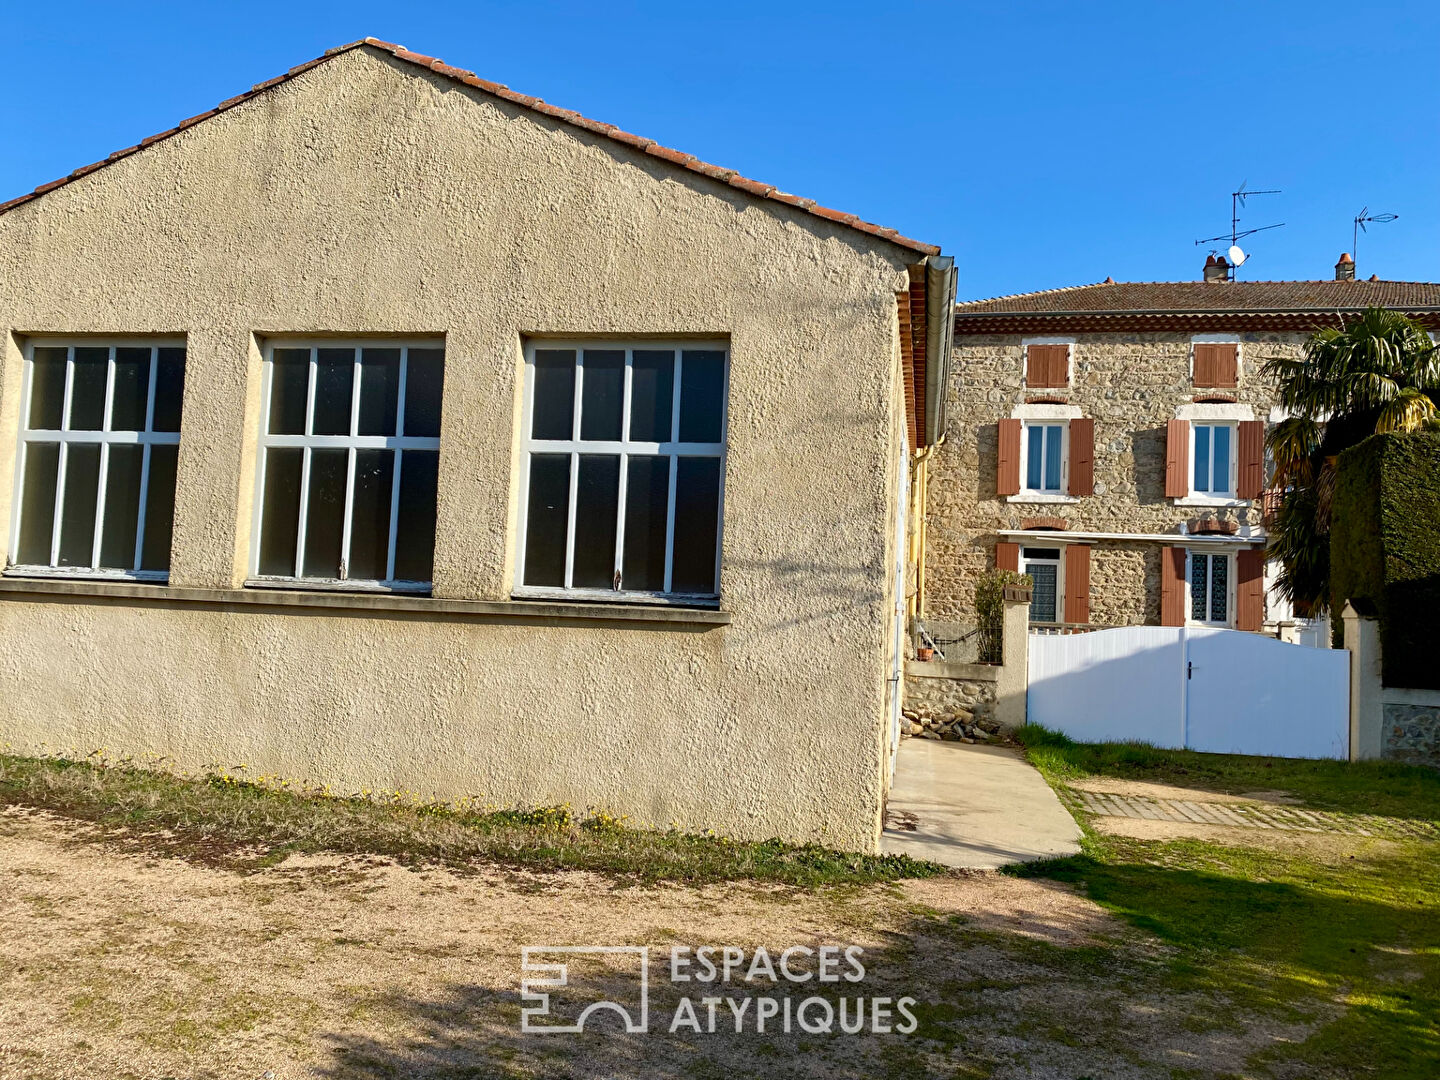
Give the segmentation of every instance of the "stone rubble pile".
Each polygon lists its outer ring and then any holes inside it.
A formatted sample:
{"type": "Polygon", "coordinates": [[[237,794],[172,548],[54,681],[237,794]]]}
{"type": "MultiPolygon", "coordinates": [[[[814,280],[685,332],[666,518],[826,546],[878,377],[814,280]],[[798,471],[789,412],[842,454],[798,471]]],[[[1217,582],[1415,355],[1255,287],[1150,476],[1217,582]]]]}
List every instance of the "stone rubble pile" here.
{"type": "Polygon", "coordinates": [[[945,741],[957,741],[974,744],[1000,741],[1000,725],[988,717],[977,718],[971,710],[963,708],[945,708],[937,709],[923,706],[907,707],[902,711],[901,726],[902,736],[945,741]]]}

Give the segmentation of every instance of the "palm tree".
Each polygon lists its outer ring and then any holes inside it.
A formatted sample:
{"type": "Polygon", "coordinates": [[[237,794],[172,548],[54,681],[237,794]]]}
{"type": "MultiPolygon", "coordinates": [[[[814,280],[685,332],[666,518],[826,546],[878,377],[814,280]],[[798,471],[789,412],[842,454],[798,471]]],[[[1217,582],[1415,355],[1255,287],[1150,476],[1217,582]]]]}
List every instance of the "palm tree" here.
{"type": "Polygon", "coordinates": [[[1270,555],[1281,562],[1276,587],[1298,607],[1319,615],[1329,607],[1329,526],[1338,455],[1376,432],[1411,431],[1440,427],[1440,355],[1425,328],[1398,312],[1372,307],[1342,328],[1325,328],[1315,333],[1305,346],[1303,358],[1278,357],[1268,360],[1262,369],[1277,385],[1280,405],[1289,415],[1270,432],[1267,440],[1275,468],[1274,484],[1283,492],[1271,526],[1270,555]]]}

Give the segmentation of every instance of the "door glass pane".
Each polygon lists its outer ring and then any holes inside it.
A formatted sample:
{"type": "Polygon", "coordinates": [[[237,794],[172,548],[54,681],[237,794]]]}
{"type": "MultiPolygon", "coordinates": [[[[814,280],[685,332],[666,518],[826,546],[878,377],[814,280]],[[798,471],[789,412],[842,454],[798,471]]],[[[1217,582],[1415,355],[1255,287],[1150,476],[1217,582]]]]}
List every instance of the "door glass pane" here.
{"type": "Polygon", "coordinates": [[[1194,491],[1207,493],[1210,489],[1210,427],[1205,425],[1196,425],[1194,429],[1195,456],[1194,467],[1194,491]]]}
{"type": "MultiPolygon", "coordinates": [[[[74,366],[71,397],[70,430],[100,430],[103,426],[106,386],[110,349],[102,347],[77,347],[74,351],[74,366]]],[[[90,565],[88,557],[82,565],[90,565]]]]}
{"type": "Polygon", "coordinates": [[[664,577],[670,459],[666,457],[632,456],[628,459],[625,526],[622,568],[623,589],[660,592],[664,590],[664,577]]]}
{"type": "Polygon", "coordinates": [[[271,374],[271,395],[269,413],[269,434],[304,435],[308,388],[310,349],[275,349],[273,355],[271,374]]]}
{"type": "Polygon", "coordinates": [[[305,509],[306,531],[302,577],[338,578],[341,554],[346,482],[348,467],[348,451],[340,449],[315,449],[310,452],[310,467],[307,505],[305,509]]]}
{"type": "MultiPolygon", "coordinates": [[[[159,348],[157,352],[155,404],[153,430],[159,432],[180,432],[183,396],[185,348],[159,348]]],[[[304,383],[302,382],[300,401],[300,424],[303,430],[304,404],[304,383]]]]}
{"type": "Polygon", "coordinates": [[[397,349],[366,348],[362,351],[360,409],[358,435],[392,436],[396,434],[401,351],[397,349]]]}
{"type": "Polygon", "coordinates": [[[1058,563],[1054,562],[1026,563],[1025,572],[1033,578],[1033,588],[1029,619],[1035,622],[1057,622],[1058,599],[1057,595],[1058,573],[1058,563]]]}
{"type": "Polygon", "coordinates": [[[300,448],[273,448],[266,451],[261,532],[258,571],[261,575],[289,577],[295,575],[295,559],[298,536],[298,521],[303,452],[300,448]]]}
{"type": "Polygon", "coordinates": [[[348,435],[351,431],[352,396],[354,384],[354,349],[318,349],[317,354],[316,384],[312,433],[318,435],[348,435]]]}
{"type": "Polygon", "coordinates": [[[24,449],[25,460],[20,530],[16,558],[17,564],[50,566],[59,452],[58,444],[29,444],[24,449]]]}
{"type": "Polygon", "coordinates": [[[619,457],[611,455],[582,455],[579,460],[572,581],[573,588],[613,588],[618,501],[619,457]]]}
{"type": "Polygon", "coordinates": [[[635,350],[632,355],[630,439],[643,442],[668,442],[671,436],[673,405],[674,351],[635,350]]]}
{"type": "MultiPolygon", "coordinates": [[[[624,352],[613,350],[592,350],[584,351],[581,420],[581,438],[587,440],[617,440],[621,439],[624,373],[624,352]]],[[[582,479],[585,472],[582,463],[582,479]]]]}
{"type": "Polygon", "coordinates": [[[575,373],[575,350],[536,350],[533,377],[533,413],[531,435],[536,439],[571,440],[573,435],[575,373]]]}
{"type": "Polygon", "coordinates": [[[564,586],[564,577],[571,457],[565,454],[533,454],[530,459],[525,566],[525,584],[539,586],[564,586]]]}
{"type": "Polygon", "coordinates": [[[1043,457],[1044,429],[1038,425],[1030,425],[1027,429],[1027,476],[1026,487],[1032,490],[1040,490],[1043,482],[1043,457]]]}
{"type": "Polygon", "coordinates": [[[427,582],[432,581],[436,528],[439,451],[423,451],[407,450],[401,454],[401,479],[395,563],[395,580],[427,582]]]}
{"type": "Polygon", "coordinates": [[[1191,620],[1205,622],[1207,607],[1207,572],[1208,556],[1192,553],[1190,557],[1191,575],[1190,585],[1191,599],[1191,620]]]}
{"type": "Polygon", "coordinates": [[[75,445],[68,447],[64,485],[59,556],[59,566],[92,567],[95,519],[101,449],[98,445],[75,445]]]}
{"type": "Polygon", "coordinates": [[[151,446],[141,564],[141,569],[168,571],[170,567],[171,539],[173,526],[178,446],[151,446]]]}
{"type": "Polygon", "coordinates": [[[391,450],[357,450],[352,515],[352,528],[347,578],[357,580],[384,580],[387,574],[392,486],[395,453],[391,450]]]}
{"type": "Polygon", "coordinates": [[[1223,555],[1211,555],[1210,560],[1211,575],[1210,594],[1210,621],[1223,623],[1228,621],[1228,558],[1223,555]]]}
{"type": "Polygon", "coordinates": [[[1062,430],[1061,426],[1046,426],[1045,484],[1045,490],[1058,492],[1060,488],[1062,430]]]}
{"type": "Polygon", "coordinates": [[[444,376],[444,349],[421,349],[411,348],[408,352],[406,397],[403,434],[414,437],[440,437],[442,395],[444,376]]]}
{"type": "Polygon", "coordinates": [[[710,350],[685,350],[682,355],[681,396],[678,440],[684,442],[718,443],[721,439],[722,421],[724,406],[724,352],[710,350]]]}
{"type": "Polygon", "coordinates": [[[116,358],[111,416],[111,431],[145,431],[151,362],[151,348],[116,348],[116,358]]]}
{"type": "MultiPolygon", "coordinates": [[[[59,430],[62,424],[67,350],[62,347],[35,348],[32,370],[30,407],[28,425],[31,430],[59,430]]],[[[45,563],[48,563],[48,549],[45,563]]]]}
{"type": "MultiPolygon", "coordinates": [[[[99,566],[128,570],[134,566],[143,456],[143,447],[128,445],[112,445],[109,450],[100,561],[99,566]]],[[[148,384],[148,357],[146,379],[148,384]]]]}
{"type": "Polygon", "coordinates": [[[1230,442],[1231,430],[1228,426],[1218,425],[1213,428],[1213,455],[1212,490],[1214,494],[1225,494],[1229,492],[1230,460],[1230,442]]]}
{"type": "Polygon", "coordinates": [[[671,591],[679,593],[715,594],[718,590],[716,583],[716,548],[719,520],[720,459],[712,457],[681,457],[677,461],[676,501],[671,591]]]}

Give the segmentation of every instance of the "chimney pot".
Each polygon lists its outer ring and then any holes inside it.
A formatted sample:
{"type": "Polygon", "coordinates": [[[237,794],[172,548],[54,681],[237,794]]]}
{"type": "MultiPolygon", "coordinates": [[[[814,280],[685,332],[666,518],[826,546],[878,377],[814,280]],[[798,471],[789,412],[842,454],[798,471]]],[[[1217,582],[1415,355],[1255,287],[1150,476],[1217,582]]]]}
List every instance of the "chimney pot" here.
{"type": "Polygon", "coordinates": [[[1350,281],[1355,279],[1355,261],[1349,253],[1345,251],[1340,257],[1335,266],[1335,281],[1350,281]]]}
{"type": "Polygon", "coordinates": [[[1225,282],[1229,280],[1230,266],[1225,257],[1211,254],[1207,258],[1204,268],[1203,281],[1208,282],[1225,282]]]}

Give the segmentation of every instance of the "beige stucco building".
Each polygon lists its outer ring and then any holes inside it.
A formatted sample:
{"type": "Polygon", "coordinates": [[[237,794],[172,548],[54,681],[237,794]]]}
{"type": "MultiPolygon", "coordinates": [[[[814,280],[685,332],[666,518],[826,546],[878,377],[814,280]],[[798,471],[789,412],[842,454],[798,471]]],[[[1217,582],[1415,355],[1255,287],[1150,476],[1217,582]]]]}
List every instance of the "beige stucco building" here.
{"type": "Polygon", "coordinates": [[[185,769],[221,764],[356,791],[395,790],[495,804],[595,806],[645,824],[876,848],[891,751],[904,558],[905,455],[937,432],[942,358],[954,279],[937,250],[381,42],[339,50],[0,210],[0,514],[8,547],[0,594],[0,742],[28,751],[170,755],[185,769]]]}

